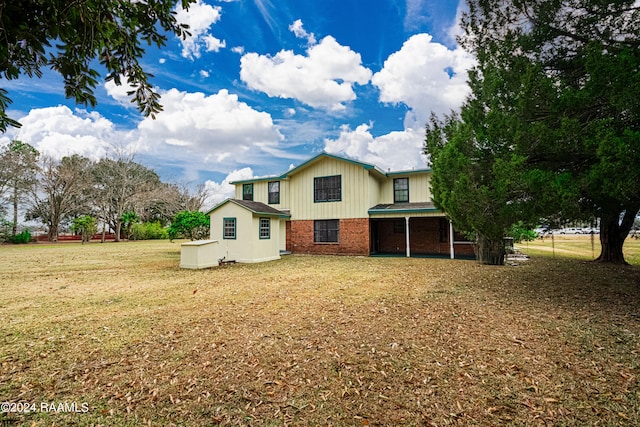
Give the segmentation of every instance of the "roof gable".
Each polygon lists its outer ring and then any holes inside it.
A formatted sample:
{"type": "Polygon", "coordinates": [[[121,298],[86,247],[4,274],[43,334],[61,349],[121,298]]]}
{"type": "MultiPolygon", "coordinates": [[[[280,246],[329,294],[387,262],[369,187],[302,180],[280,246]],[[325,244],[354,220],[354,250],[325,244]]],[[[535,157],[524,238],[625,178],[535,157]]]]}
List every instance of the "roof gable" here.
{"type": "Polygon", "coordinates": [[[347,158],[334,155],[327,153],[323,151],[305,162],[291,169],[282,175],[282,178],[288,177],[295,174],[304,169],[320,161],[325,158],[327,158],[345,162],[359,166],[367,170],[372,170],[377,172],[381,174],[385,174],[381,170],[374,165],[347,158]]]}
{"type": "Polygon", "coordinates": [[[351,164],[359,166],[375,174],[380,178],[419,173],[426,173],[431,172],[430,168],[410,170],[400,171],[383,171],[382,169],[375,165],[348,158],[335,155],[322,151],[322,152],[299,165],[290,169],[282,174],[273,176],[255,178],[230,182],[233,185],[266,181],[272,181],[286,179],[308,167],[309,167],[325,158],[327,158],[350,163],[351,164]]]}

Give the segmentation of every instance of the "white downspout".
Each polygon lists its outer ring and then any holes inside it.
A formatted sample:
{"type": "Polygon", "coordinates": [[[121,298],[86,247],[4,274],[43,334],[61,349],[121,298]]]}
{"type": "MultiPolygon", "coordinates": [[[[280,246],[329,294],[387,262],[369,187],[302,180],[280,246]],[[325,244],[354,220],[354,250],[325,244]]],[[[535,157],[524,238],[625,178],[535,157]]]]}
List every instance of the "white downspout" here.
{"type": "Polygon", "coordinates": [[[405,224],[406,230],[406,257],[410,257],[410,245],[409,226],[409,217],[405,217],[406,226],[405,224]]]}
{"type": "Polygon", "coordinates": [[[449,232],[450,252],[450,258],[453,259],[455,258],[454,247],[454,236],[452,223],[453,222],[449,221],[449,232]]]}

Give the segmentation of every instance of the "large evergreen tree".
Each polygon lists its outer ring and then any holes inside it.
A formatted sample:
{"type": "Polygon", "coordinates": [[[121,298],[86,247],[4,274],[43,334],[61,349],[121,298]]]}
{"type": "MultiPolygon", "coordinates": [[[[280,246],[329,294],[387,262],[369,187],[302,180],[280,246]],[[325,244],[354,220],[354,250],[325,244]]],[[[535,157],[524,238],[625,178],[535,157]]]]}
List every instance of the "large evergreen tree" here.
{"type": "Polygon", "coordinates": [[[507,211],[520,219],[545,218],[559,221],[600,217],[602,252],[598,260],[624,263],[622,246],[640,207],[640,101],[640,8],[635,1],[549,0],[530,2],[519,0],[471,0],[469,12],[463,20],[464,34],[460,41],[465,48],[476,55],[479,64],[471,74],[472,95],[463,107],[460,116],[449,117],[443,122],[434,119],[428,127],[426,149],[431,155],[436,175],[445,168],[453,152],[460,153],[459,163],[467,163],[480,172],[473,174],[467,167],[446,173],[459,175],[450,179],[434,178],[435,200],[450,213],[456,224],[482,235],[486,230],[467,219],[485,212],[506,228],[513,217],[497,215],[495,204],[509,207],[507,211]],[[452,196],[458,193],[456,181],[470,181],[466,187],[469,197],[485,186],[507,197],[478,198],[464,202],[472,205],[476,203],[475,209],[462,209],[452,196]],[[510,176],[495,174],[506,165],[517,166],[510,176]]]}

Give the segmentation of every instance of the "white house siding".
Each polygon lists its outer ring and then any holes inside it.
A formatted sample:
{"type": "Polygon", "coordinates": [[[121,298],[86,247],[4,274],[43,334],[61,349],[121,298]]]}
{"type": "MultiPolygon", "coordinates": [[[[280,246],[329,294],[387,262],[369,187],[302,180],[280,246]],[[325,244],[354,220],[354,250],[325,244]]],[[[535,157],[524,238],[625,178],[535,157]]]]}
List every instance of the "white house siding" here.
{"type": "MultiPolygon", "coordinates": [[[[261,202],[279,210],[289,209],[289,202],[288,191],[289,183],[287,179],[271,178],[263,179],[251,182],[243,182],[246,183],[253,183],[253,201],[261,202]],[[276,204],[269,204],[268,199],[268,183],[274,181],[280,181],[280,203],[276,204]]],[[[235,198],[241,200],[243,199],[243,183],[239,183],[235,185],[235,198]]]]}
{"type": "Polygon", "coordinates": [[[415,172],[407,172],[406,174],[398,173],[394,173],[384,180],[380,193],[380,201],[376,203],[389,204],[394,203],[393,179],[397,178],[409,178],[409,202],[428,202],[432,200],[432,197],[430,187],[430,179],[431,173],[426,171],[417,171],[415,172]]]}
{"type": "Polygon", "coordinates": [[[251,230],[254,235],[254,239],[250,253],[251,255],[251,261],[240,261],[243,262],[259,262],[277,259],[280,259],[280,246],[279,242],[281,237],[280,227],[284,228],[284,221],[279,219],[280,218],[258,216],[260,214],[253,214],[253,224],[251,230]],[[259,234],[259,224],[260,218],[265,218],[270,220],[270,237],[267,239],[260,239],[259,234]]]}
{"type": "Polygon", "coordinates": [[[346,161],[341,161],[331,158],[322,158],[317,161],[298,171],[290,176],[289,191],[291,215],[291,220],[363,218],[369,217],[367,212],[370,203],[369,174],[362,166],[346,161]],[[332,176],[340,174],[342,187],[341,202],[314,202],[314,178],[319,177],[332,176]]]}
{"type": "Polygon", "coordinates": [[[369,199],[368,206],[369,208],[382,203],[380,195],[381,195],[381,189],[383,185],[382,178],[378,178],[377,175],[369,174],[369,199]]]}
{"type": "Polygon", "coordinates": [[[279,250],[281,233],[280,228],[282,221],[278,218],[270,217],[271,228],[270,239],[259,239],[259,220],[260,216],[234,203],[230,202],[211,212],[211,230],[210,235],[212,240],[218,240],[219,244],[218,254],[228,260],[247,263],[280,259],[279,250]],[[223,235],[223,224],[224,218],[236,218],[236,239],[225,239],[223,235]]]}

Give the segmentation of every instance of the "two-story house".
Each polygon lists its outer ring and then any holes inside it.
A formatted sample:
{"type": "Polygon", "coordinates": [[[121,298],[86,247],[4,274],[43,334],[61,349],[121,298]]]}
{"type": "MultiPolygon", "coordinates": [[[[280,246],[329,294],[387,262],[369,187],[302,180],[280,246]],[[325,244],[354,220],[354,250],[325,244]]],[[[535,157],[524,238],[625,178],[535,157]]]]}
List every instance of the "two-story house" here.
{"type": "Polygon", "coordinates": [[[455,233],[445,214],[433,206],[430,189],[431,170],[384,171],[373,165],[329,154],[324,152],[281,175],[233,182],[235,186],[235,198],[226,200],[209,211],[211,219],[211,238],[219,243],[218,253],[226,259],[241,262],[255,262],[278,259],[281,253],[368,255],[381,254],[467,256],[473,256],[473,246],[455,233]]]}

